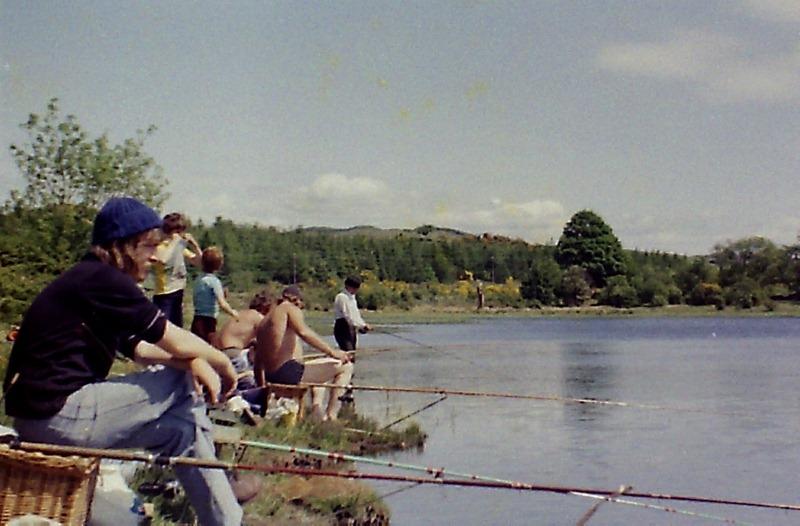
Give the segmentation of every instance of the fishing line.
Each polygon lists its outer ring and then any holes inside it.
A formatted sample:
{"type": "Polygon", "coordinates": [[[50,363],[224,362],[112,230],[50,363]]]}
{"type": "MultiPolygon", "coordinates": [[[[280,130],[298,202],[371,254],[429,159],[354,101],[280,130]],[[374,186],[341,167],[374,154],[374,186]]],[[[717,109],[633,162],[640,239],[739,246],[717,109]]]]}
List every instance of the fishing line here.
{"type": "Polygon", "coordinates": [[[385,499],[390,497],[421,486],[421,483],[414,483],[409,485],[402,488],[385,493],[376,497],[375,501],[385,499]]]}
{"type": "Polygon", "coordinates": [[[9,382],[7,389],[3,391],[0,395],[0,405],[3,402],[7,394],[7,393],[14,385],[18,380],[20,376],[20,372],[16,372],[13,376],[9,382]]]}
{"type": "Polygon", "coordinates": [[[380,428],[379,431],[384,431],[389,428],[407,419],[428,409],[447,399],[447,395],[443,395],[438,399],[408,414],[380,428]]]}
{"type": "MultiPolygon", "coordinates": [[[[547,401],[578,404],[598,405],[655,410],[734,416],[744,416],[734,413],[713,411],[700,408],[690,408],[628,402],[587,398],[574,398],[551,395],[522,394],[449,389],[437,387],[376,386],[370,385],[351,385],[346,387],[356,390],[434,394],[473,397],[482,397],[547,401]]],[[[341,388],[341,386],[329,383],[320,383],[302,382],[298,385],[309,387],[341,388]]],[[[281,384],[270,384],[278,386],[284,386],[281,384]]]]}
{"type": "Polygon", "coordinates": [[[437,352],[464,362],[469,364],[476,368],[485,368],[484,365],[479,365],[473,361],[457,354],[452,354],[441,349],[419,341],[412,338],[402,336],[392,332],[378,329],[374,329],[375,332],[393,337],[402,341],[414,344],[420,347],[428,349],[437,352]]]}
{"type": "Polygon", "coordinates": [[[496,378],[511,381],[516,381],[520,378],[513,378],[504,371],[500,371],[489,360],[479,364],[454,352],[449,352],[440,347],[433,346],[412,338],[403,336],[387,330],[373,329],[376,332],[393,337],[398,339],[436,352],[466,363],[474,367],[476,371],[488,371],[494,374],[496,378]]]}
{"type": "Polygon", "coordinates": [[[424,343],[418,340],[408,337],[402,336],[394,332],[386,330],[382,330],[378,328],[374,328],[373,331],[382,334],[387,335],[406,342],[411,343],[417,346],[430,349],[430,350],[439,351],[439,349],[433,346],[424,343]]]}

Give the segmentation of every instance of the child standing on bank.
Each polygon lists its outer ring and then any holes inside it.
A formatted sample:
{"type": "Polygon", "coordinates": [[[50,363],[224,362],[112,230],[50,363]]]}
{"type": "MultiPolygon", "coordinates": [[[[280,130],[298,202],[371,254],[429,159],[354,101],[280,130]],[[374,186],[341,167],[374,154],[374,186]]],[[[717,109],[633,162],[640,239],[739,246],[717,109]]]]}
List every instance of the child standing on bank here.
{"type": "Polygon", "coordinates": [[[221,249],[215,246],[203,249],[201,263],[204,274],[198,277],[195,282],[193,294],[194,308],[194,316],[191,326],[191,331],[213,345],[215,337],[218,313],[221,309],[234,318],[238,320],[238,312],[231,307],[226,299],[222,284],[215,273],[222,267],[224,259],[221,249]]]}
{"type": "Polygon", "coordinates": [[[169,321],[182,328],[183,324],[183,299],[187,275],[186,260],[196,267],[200,267],[202,250],[192,235],[186,231],[188,222],[181,213],[170,213],[163,218],[162,228],[164,239],[156,250],[156,260],[153,264],[152,268],[154,276],[154,289],[153,302],[165,315],[169,321]]]}

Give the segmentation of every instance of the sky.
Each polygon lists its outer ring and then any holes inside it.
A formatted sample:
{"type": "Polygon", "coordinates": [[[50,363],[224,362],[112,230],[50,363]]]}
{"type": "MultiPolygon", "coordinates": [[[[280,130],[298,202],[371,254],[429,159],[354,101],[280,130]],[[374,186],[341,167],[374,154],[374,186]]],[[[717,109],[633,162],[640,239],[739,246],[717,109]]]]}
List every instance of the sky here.
{"type": "Polygon", "coordinates": [[[232,1],[68,1],[0,0],[0,200],[25,183],[7,148],[29,141],[20,125],[32,113],[44,114],[48,99],[58,96],[63,114],[73,114],[93,138],[105,133],[117,143],[154,124],[157,128],[143,148],[163,168],[171,195],[162,212],[181,211],[196,221],[223,217],[238,222],[290,228],[301,226],[411,228],[425,224],[522,238],[533,243],[556,242],[570,216],[583,208],[595,211],[611,226],[625,248],[696,254],[708,254],[716,244],[761,235],[779,244],[795,243],[800,229],[800,4],[797,0],[410,1],[262,2],[232,1]]]}

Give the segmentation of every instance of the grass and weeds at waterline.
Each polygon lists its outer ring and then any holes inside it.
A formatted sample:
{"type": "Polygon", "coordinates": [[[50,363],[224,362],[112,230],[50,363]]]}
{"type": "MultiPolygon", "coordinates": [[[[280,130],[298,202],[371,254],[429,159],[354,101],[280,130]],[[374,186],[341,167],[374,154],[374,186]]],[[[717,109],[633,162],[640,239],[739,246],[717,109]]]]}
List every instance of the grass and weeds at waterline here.
{"type": "MultiPolygon", "coordinates": [[[[362,309],[362,316],[379,331],[395,329],[380,327],[384,325],[440,324],[467,323],[495,318],[512,317],[522,318],[597,317],[727,317],[800,317],[800,303],[791,301],[776,302],[768,308],[763,306],[746,309],[729,307],[721,310],[713,306],[700,306],[674,305],[658,307],[644,307],[618,308],[596,305],[576,307],[502,308],[486,308],[479,311],[473,308],[436,308],[428,306],[405,310],[386,309],[378,311],[367,311],[362,309]]],[[[309,325],[323,335],[332,334],[331,312],[310,310],[305,314],[309,325]]]]}
{"type": "MultiPolygon", "coordinates": [[[[383,525],[389,523],[389,510],[370,486],[361,482],[331,477],[304,477],[283,474],[263,475],[263,486],[259,496],[245,506],[245,524],[250,526],[271,525],[320,525],[383,525]]],[[[345,409],[337,422],[314,423],[308,418],[291,427],[267,420],[257,427],[243,427],[244,437],[248,441],[285,444],[303,448],[318,449],[356,455],[371,454],[383,451],[423,447],[426,436],[414,422],[399,430],[379,430],[377,422],[357,415],[345,409]]],[[[339,462],[315,456],[277,452],[252,447],[236,450],[226,445],[219,454],[225,460],[236,457],[239,463],[287,467],[332,470],[351,470],[354,466],[349,462],[339,462]]],[[[172,498],[157,495],[145,499],[155,504],[157,516],[152,524],[167,525],[191,522],[192,513],[182,495],[172,498]]],[[[160,468],[140,469],[135,487],[145,482],[172,480],[172,474],[160,468]]]]}

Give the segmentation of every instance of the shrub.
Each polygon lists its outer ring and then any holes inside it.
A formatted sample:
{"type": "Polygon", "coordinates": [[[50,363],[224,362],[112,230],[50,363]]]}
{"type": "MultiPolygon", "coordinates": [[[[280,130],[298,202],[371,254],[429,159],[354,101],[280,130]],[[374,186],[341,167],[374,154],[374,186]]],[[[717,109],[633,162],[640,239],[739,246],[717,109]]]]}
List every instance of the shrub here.
{"type": "Polygon", "coordinates": [[[724,306],[724,300],[722,290],[718,284],[701,282],[696,285],[691,291],[689,299],[689,303],[693,305],[713,305],[719,308],[724,306]]]}
{"type": "Polygon", "coordinates": [[[677,305],[683,303],[683,294],[681,290],[678,286],[674,285],[667,286],[667,300],[670,305],[677,305]]]}
{"type": "Polygon", "coordinates": [[[750,278],[744,278],[730,287],[726,288],[724,292],[725,303],[729,305],[744,309],[748,309],[758,305],[762,304],[765,298],[765,294],[763,290],[756,281],[750,278]]]}
{"type": "Polygon", "coordinates": [[[618,275],[608,278],[606,286],[601,293],[599,299],[600,303],[619,308],[627,308],[635,306],[639,304],[639,300],[636,291],[628,282],[625,276],[618,275]]]}

